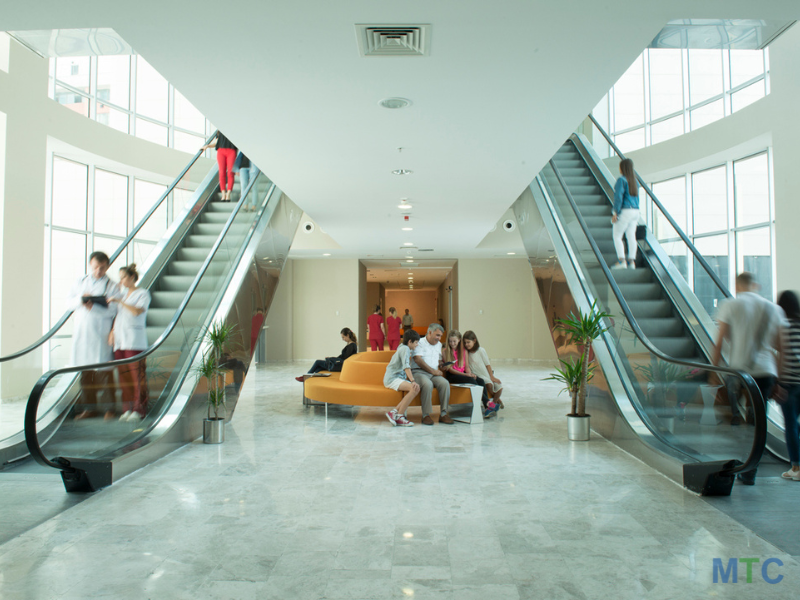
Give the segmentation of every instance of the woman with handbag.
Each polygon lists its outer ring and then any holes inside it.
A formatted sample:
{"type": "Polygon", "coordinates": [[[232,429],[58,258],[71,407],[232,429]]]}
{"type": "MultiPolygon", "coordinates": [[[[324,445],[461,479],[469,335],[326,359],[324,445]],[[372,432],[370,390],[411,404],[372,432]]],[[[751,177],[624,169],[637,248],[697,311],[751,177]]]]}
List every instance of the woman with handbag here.
{"type": "MultiPolygon", "coordinates": [[[[343,341],[347,344],[343,349],[341,354],[337,357],[327,357],[324,359],[316,360],[307,374],[314,374],[322,371],[335,372],[341,372],[344,360],[357,353],[357,338],[353,331],[348,328],[343,328],[340,333],[343,341]]],[[[304,375],[294,378],[299,382],[304,382],[304,375]]]]}
{"type": "Polygon", "coordinates": [[[612,269],[636,269],[635,262],[637,249],[636,232],[639,216],[639,208],[638,187],[632,159],[623,159],[619,164],[620,175],[615,185],[614,202],[612,210],[612,235],[618,259],[618,263],[614,265],[612,269]],[[626,264],[623,236],[627,239],[628,251],[628,259],[626,264]]]}

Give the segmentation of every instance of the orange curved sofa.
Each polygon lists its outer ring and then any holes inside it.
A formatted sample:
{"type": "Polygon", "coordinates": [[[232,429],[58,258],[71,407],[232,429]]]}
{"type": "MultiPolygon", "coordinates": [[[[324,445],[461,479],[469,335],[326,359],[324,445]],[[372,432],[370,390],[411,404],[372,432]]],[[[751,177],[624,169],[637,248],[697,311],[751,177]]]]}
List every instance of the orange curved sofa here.
{"type": "MultiPolygon", "coordinates": [[[[310,400],[325,403],[352,406],[364,406],[387,407],[394,406],[402,400],[403,392],[391,390],[383,386],[383,380],[387,366],[395,351],[360,352],[344,361],[341,373],[333,373],[328,377],[309,377],[304,384],[304,396],[310,400]]],[[[451,387],[450,404],[468,404],[472,402],[470,388],[451,387]]],[[[432,404],[439,404],[438,391],[434,388],[432,394],[432,404]]],[[[420,407],[420,400],[418,396],[411,405],[420,407]]]]}

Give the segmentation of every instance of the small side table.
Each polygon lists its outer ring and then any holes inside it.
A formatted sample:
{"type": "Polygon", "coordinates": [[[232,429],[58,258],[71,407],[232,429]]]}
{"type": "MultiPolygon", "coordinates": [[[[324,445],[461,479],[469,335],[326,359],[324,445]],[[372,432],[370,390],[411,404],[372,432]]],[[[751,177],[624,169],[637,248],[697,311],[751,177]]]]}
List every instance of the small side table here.
{"type": "MultiPolygon", "coordinates": [[[[455,421],[466,423],[472,425],[483,424],[483,408],[481,400],[483,391],[483,387],[481,386],[468,384],[451,384],[451,387],[462,387],[470,389],[472,400],[472,411],[468,420],[461,418],[456,418],[450,417],[455,421]]],[[[462,406],[460,405],[451,405],[450,410],[457,406],[462,406]]]]}

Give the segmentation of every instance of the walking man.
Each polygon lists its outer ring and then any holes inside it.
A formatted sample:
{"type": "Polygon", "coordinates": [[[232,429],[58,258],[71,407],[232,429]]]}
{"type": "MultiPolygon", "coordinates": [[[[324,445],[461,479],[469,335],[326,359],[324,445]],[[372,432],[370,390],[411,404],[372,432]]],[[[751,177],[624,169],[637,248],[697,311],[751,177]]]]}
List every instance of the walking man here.
{"type": "Polygon", "coordinates": [[[404,334],[408,330],[413,328],[413,316],[409,314],[409,309],[406,308],[404,316],[402,318],[402,325],[404,330],[404,334]]]}
{"type": "Polygon", "coordinates": [[[423,416],[422,425],[434,425],[434,421],[430,415],[432,411],[432,389],[436,388],[440,403],[440,423],[453,424],[453,420],[447,414],[449,404],[450,388],[449,383],[443,376],[443,372],[438,368],[442,355],[442,348],[440,340],[444,332],[443,328],[437,323],[429,325],[426,336],[420,340],[413,354],[412,375],[421,388],[420,395],[423,416]]]}

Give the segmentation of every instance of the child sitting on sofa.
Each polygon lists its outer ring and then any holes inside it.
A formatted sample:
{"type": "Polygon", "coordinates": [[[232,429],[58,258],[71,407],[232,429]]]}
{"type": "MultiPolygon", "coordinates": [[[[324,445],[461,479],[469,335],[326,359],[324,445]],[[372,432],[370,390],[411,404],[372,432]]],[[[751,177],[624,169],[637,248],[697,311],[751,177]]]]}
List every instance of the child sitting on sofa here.
{"type": "Polygon", "coordinates": [[[412,329],[406,329],[401,343],[387,366],[384,378],[384,387],[394,390],[407,392],[400,403],[393,409],[385,414],[393,426],[409,427],[414,425],[407,419],[405,414],[410,404],[419,393],[421,387],[415,381],[411,372],[410,358],[420,339],[420,335],[412,329]]]}

